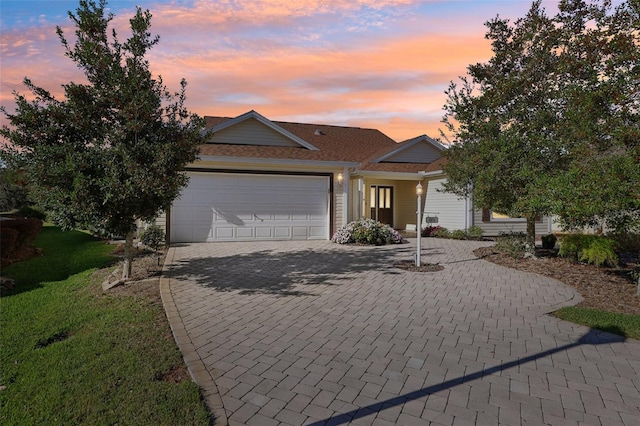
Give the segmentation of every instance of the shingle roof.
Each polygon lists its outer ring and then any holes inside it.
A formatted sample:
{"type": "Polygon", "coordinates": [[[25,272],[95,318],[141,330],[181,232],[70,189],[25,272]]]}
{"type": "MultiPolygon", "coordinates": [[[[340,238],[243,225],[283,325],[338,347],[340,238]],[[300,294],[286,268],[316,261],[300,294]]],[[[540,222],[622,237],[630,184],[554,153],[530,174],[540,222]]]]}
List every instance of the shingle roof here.
{"type": "MultiPolygon", "coordinates": [[[[213,143],[202,145],[199,153],[204,156],[214,156],[248,158],[281,159],[360,163],[358,170],[402,172],[414,173],[420,171],[439,170],[423,163],[371,163],[376,159],[399,147],[399,144],[378,130],[365,128],[273,121],[271,122],[318,148],[318,150],[311,150],[299,147],[240,145],[213,143]]],[[[233,118],[221,117],[205,116],[207,128],[213,128],[233,118]]],[[[438,161],[430,164],[435,165],[438,161]]]]}

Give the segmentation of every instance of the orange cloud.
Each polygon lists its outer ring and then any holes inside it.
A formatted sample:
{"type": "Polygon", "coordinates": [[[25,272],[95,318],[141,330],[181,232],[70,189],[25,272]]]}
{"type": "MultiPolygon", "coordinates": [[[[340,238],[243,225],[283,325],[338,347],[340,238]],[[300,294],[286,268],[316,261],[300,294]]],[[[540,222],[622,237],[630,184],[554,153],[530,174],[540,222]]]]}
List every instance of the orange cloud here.
{"type": "MultiPolygon", "coordinates": [[[[222,1],[218,2],[196,1],[193,7],[160,4],[153,9],[152,32],[161,34],[161,43],[151,51],[149,57],[153,74],[161,74],[169,89],[176,89],[181,78],[187,78],[188,107],[199,114],[235,116],[254,108],[271,119],[377,128],[399,141],[425,133],[437,137],[447,84],[464,73],[468,64],[490,58],[489,44],[484,40],[483,26],[476,19],[457,15],[456,29],[434,31],[441,24],[427,16],[414,18],[414,1],[343,0],[335,1],[271,1],[259,2],[222,1]],[[344,19],[339,26],[328,27],[331,19],[344,19]]],[[[36,83],[60,95],[60,84],[83,78],[81,74],[64,54],[52,24],[18,32],[4,31],[0,45],[3,59],[0,101],[4,106],[12,101],[11,90],[21,89],[22,78],[27,75],[36,83]]],[[[132,13],[119,13],[114,22],[122,41],[128,35],[127,26],[132,13]]],[[[72,42],[73,28],[64,31],[72,42]]]]}

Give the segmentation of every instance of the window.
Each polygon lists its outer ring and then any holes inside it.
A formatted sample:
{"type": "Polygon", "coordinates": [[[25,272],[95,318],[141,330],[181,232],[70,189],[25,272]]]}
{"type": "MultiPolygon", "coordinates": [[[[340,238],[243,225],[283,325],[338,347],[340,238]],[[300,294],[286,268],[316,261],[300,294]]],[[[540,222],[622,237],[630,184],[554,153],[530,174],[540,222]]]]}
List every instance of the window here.
{"type": "MultiPolygon", "coordinates": [[[[489,209],[484,208],[482,212],[482,222],[524,222],[526,219],[523,217],[512,217],[508,215],[493,211],[489,209]]],[[[536,222],[542,222],[541,217],[536,217],[536,222]]]]}

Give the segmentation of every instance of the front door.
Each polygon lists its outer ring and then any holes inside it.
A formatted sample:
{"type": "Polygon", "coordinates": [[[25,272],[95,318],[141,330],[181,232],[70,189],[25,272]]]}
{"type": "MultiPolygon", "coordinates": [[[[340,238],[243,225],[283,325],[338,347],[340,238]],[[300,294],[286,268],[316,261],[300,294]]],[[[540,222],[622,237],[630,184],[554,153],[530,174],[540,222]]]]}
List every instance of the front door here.
{"type": "Polygon", "coordinates": [[[393,226],[393,187],[389,186],[384,186],[372,185],[371,188],[370,198],[371,206],[371,218],[379,221],[390,226],[393,226]]]}

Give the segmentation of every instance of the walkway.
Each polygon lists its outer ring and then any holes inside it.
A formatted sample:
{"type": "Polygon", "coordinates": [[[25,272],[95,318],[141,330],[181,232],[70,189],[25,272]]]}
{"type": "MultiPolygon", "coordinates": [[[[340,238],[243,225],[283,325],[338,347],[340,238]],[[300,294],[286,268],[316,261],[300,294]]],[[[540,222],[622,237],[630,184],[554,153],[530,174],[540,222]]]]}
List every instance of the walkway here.
{"type": "Polygon", "coordinates": [[[424,239],[422,262],[442,263],[444,271],[428,273],[407,272],[392,266],[396,261],[413,259],[415,244],[378,247],[342,246],[325,241],[194,244],[170,248],[161,287],[164,303],[175,336],[194,379],[200,384],[218,425],[431,425],[640,425],[640,343],[559,320],[545,314],[563,306],[577,304],[581,297],[571,288],[549,278],[508,269],[475,258],[471,250],[487,243],[424,239]]]}

